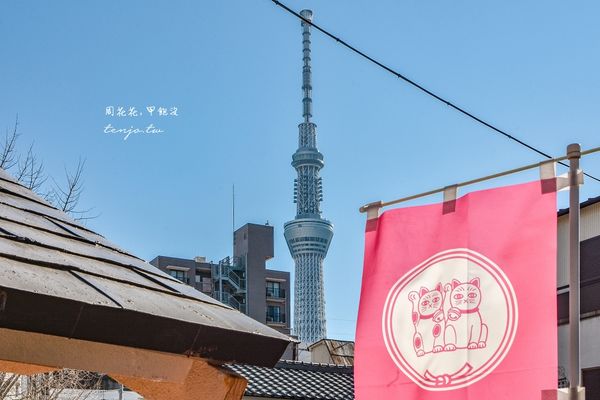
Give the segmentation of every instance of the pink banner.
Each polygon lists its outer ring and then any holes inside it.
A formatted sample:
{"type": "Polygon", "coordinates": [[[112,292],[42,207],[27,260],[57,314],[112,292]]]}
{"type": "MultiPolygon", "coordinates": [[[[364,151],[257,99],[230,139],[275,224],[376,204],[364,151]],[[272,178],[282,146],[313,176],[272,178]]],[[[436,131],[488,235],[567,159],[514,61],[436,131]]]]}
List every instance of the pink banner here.
{"type": "Polygon", "coordinates": [[[557,385],[556,250],[556,192],[544,193],[540,181],[530,183],[470,193],[451,203],[412,207],[386,211],[379,218],[367,222],[363,279],[356,337],[355,370],[355,391],[357,400],[418,399],[496,399],[529,400],[540,399],[542,390],[555,389],[557,385]]]}

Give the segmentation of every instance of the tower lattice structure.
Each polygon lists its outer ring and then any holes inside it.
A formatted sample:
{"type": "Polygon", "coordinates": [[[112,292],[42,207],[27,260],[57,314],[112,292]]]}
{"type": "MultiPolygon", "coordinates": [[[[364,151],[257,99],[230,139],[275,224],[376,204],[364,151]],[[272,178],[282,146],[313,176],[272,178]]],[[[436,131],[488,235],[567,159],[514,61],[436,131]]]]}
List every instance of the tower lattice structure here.
{"type": "MultiPolygon", "coordinates": [[[[303,101],[303,122],[299,124],[298,150],[292,155],[292,165],[298,174],[294,182],[294,201],[298,207],[295,219],[284,224],[284,235],[295,264],[294,332],[303,343],[313,343],[326,337],[325,301],[324,296],[323,263],[333,236],[333,224],[321,216],[321,203],[323,199],[322,180],[319,176],[320,171],[324,166],[323,155],[318,151],[316,141],[316,125],[311,121],[312,113],[312,92],[311,73],[310,24],[302,20],[303,54],[303,78],[302,82],[303,101]]],[[[301,14],[307,21],[312,21],[312,10],[302,10],[301,14]]]]}

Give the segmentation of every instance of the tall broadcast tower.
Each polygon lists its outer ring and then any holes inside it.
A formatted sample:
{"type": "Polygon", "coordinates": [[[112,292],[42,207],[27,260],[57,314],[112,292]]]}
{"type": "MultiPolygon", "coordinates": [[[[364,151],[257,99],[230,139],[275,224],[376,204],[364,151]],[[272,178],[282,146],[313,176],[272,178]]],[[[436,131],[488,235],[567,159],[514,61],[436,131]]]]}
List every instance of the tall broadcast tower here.
{"type": "MultiPolygon", "coordinates": [[[[296,218],[284,224],[284,235],[295,264],[294,332],[302,342],[310,344],[326,337],[325,306],[323,276],[323,262],[333,236],[333,225],[321,216],[320,204],[323,199],[322,192],[322,180],[319,176],[319,172],[324,166],[323,156],[316,147],[316,125],[311,121],[312,113],[311,55],[310,44],[310,25],[302,20],[303,52],[303,122],[299,124],[299,138],[297,151],[293,154],[291,165],[296,169],[297,177],[294,182],[294,201],[297,205],[296,218]]],[[[312,21],[312,10],[304,10],[300,13],[307,21],[312,21]]]]}

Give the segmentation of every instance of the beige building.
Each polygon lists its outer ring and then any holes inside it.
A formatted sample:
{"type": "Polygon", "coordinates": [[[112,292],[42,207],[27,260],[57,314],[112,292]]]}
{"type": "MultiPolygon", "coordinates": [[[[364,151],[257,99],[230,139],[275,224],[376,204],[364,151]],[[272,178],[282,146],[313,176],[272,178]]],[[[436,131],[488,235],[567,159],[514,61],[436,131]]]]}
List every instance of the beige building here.
{"type": "Polygon", "coordinates": [[[348,341],[329,339],[323,339],[308,346],[308,350],[310,354],[312,363],[337,365],[348,366],[354,366],[354,341],[348,341]]]}

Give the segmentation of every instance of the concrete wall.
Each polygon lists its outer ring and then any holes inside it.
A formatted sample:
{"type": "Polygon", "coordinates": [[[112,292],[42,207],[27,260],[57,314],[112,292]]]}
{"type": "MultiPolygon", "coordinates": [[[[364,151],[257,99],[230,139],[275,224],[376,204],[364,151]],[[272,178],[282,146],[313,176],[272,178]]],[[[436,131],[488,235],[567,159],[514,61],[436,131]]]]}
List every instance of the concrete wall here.
{"type": "Polygon", "coordinates": [[[249,316],[263,323],[267,323],[266,318],[267,303],[266,288],[266,280],[270,278],[280,282],[281,287],[285,289],[286,297],[285,301],[269,301],[269,304],[281,305],[286,316],[286,324],[270,326],[286,334],[290,334],[290,276],[289,272],[270,270],[266,270],[266,262],[274,256],[274,227],[269,225],[246,224],[234,232],[234,256],[240,258],[246,264],[247,288],[247,307],[249,316]]]}
{"type": "MultiPolygon", "coordinates": [[[[600,316],[582,320],[580,328],[580,342],[581,352],[580,361],[582,369],[600,367],[600,316]]],[[[568,375],[568,335],[569,325],[565,324],[558,327],[559,355],[559,365],[563,366],[568,375]]]]}
{"type": "Polygon", "coordinates": [[[266,261],[273,257],[274,252],[273,239],[273,227],[266,225],[247,224],[235,231],[234,242],[234,257],[240,257],[246,266],[247,292],[247,305],[248,315],[259,322],[266,323],[266,292],[265,277],[266,261]]]}
{"type": "Polygon", "coordinates": [[[320,341],[320,342],[312,345],[310,349],[311,357],[311,362],[316,363],[331,364],[335,364],[331,357],[329,350],[325,341],[320,341]]]}

